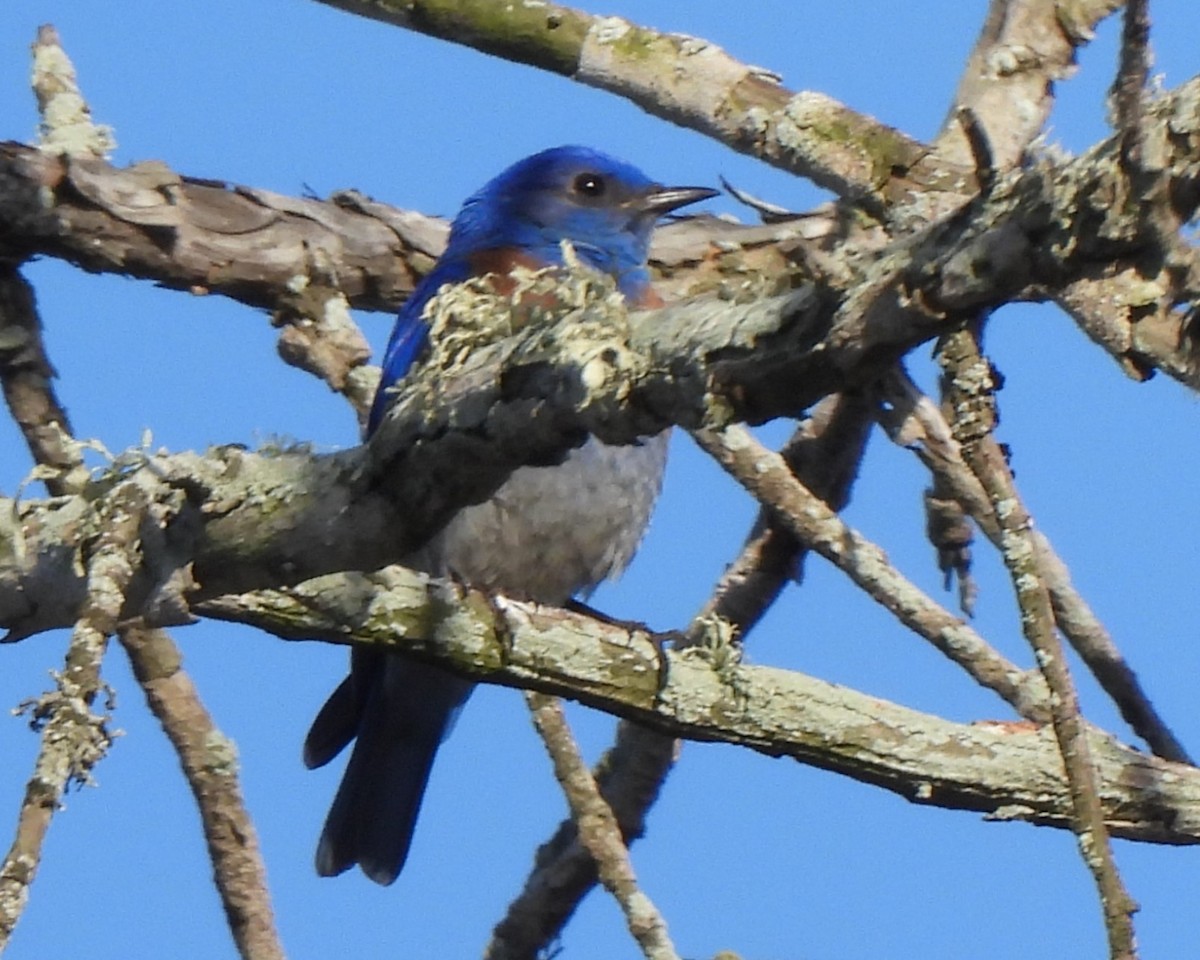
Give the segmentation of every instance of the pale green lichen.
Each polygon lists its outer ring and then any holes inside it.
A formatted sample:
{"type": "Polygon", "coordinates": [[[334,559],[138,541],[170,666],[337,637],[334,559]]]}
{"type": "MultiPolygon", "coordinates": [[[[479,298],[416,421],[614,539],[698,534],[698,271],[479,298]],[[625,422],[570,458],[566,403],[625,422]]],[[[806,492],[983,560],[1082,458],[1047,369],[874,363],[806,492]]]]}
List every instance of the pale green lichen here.
{"type": "Polygon", "coordinates": [[[527,341],[528,353],[561,351],[566,347],[566,361],[581,371],[581,383],[592,393],[609,385],[621,373],[636,367],[640,360],[628,347],[629,331],[626,305],[612,278],[582,265],[569,242],[563,242],[564,266],[537,270],[517,267],[499,283],[491,276],[442,287],[426,307],[422,317],[431,325],[429,366],[446,371],[461,367],[480,348],[527,330],[538,332],[527,341]]]}
{"type": "Polygon", "coordinates": [[[74,67],[54,36],[34,44],[31,84],[37,97],[41,118],[38,147],[44,152],[57,155],[107,157],[117,146],[111,127],[94,123],[88,106],[79,91],[74,67]]]}
{"type": "Polygon", "coordinates": [[[228,777],[235,777],[238,771],[239,763],[238,753],[236,745],[231,739],[216,729],[208,731],[205,738],[206,768],[211,772],[228,777]]]}

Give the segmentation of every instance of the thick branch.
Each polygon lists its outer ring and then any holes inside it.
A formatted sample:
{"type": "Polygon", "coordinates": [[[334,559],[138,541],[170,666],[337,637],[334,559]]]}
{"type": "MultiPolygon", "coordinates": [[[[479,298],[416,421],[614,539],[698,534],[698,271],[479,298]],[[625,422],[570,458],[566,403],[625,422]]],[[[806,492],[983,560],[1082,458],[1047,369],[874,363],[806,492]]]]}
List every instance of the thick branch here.
{"type": "MultiPolygon", "coordinates": [[[[58,257],[94,272],[116,273],[153,280],[160,285],[199,294],[218,293],[252,306],[272,310],[301,298],[309,308],[341,293],[357,309],[394,311],[444,248],[449,227],[444,220],[390,207],[352,191],[337,193],[328,201],[285,195],[211,179],[184,176],[155,161],[118,169],[100,160],[63,160],[18,143],[0,141],[0,258],[58,257]]],[[[679,278],[660,278],[658,285],[671,300],[701,287],[715,289],[748,273],[777,274],[785,260],[769,245],[813,234],[813,224],[741,227],[707,218],[667,224],[656,232],[651,264],[679,278]],[[720,241],[724,253],[715,259],[712,243],[720,241]],[[691,275],[707,259],[699,277],[691,275]]]]}
{"type": "MultiPolygon", "coordinates": [[[[1122,250],[1135,259],[1145,235],[1130,225],[1111,197],[1123,184],[1114,140],[1067,164],[1043,163],[1004,178],[987,200],[884,251],[844,279],[813,282],[789,293],[743,305],[717,299],[626,317],[608,301],[587,304],[553,326],[535,326],[515,338],[472,348],[462,365],[410,378],[370,450],[316,458],[299,452],[267,457],[231,449],[155,460],[153,473],[166,475],[185,501],[168,531],[159,571],[130,595],[142,598],[192,561],[199,597],[286,583],[341,569],[367,569],[397,560],[424,541],[460,506],[486,498],[518,465],[555,462],[589,432],[610,443],[627,443],[676,423],[688,427],[796,415],[826,394],[874,381],[908,350],[986,308],[1062,284],[1122,250]]],[[[72,623],[82,587],[73,563],[80,537],[67,521],[82,505],[69,499],[48,510],[26,503],[17,515],[24,528],[20,547],[9,530],[9,553],[0,567],[0,624],[28,631],[72,623]]],[[[1200,79],[1150,110],[1175,131],[1170,139],[1176,196],[1200,203],[1200,79]]],[[[152,622],[172,622],[163,614],[145,610],[152,622]]],[[[180,619],[184,604],[168,605],[180,619]]]]}
{"type": "Polygon", "coordinates": [[[834,192],[878,210],[909,193],[934,189],[964,194],[969,170],[934,160],[927,145],[818,93],[788,91],[770,71],[740,63],[710,42],[681,34],[661,33],[613,16],[597,16],[553,3],[495,4],[456,0],[320,0],[328,5],[562,75],[626,98],[651,114],[699,131],[735,149],[802,176],[834,192]]]}
{"type": "MultiPolygon", "coordinates": [[[[895,792],[913,801],[1070,829],[1070,801],[1056,744],[1050,729],[1027,724],[957,724],[793,672],[743,664],[695,651],[684,654],[665,652],[652,634],[558,610],[507,601],[499,602],[397,567],[366,575],[353,574],[317,580],[290,591],[228,597],[204,606],[204,614],[252,624],[286,638],[366,643],[436,661],[481,681],[529,688],[570,698],[679,737],[739,744],[771,756],[788,756],[895,792]]],[[[1113,835],[1151,842],[1182,844],[1200,843],[1200,770],[1141,754],[1094,730],[1089,734],[1106,820],[1113,835]]]]}

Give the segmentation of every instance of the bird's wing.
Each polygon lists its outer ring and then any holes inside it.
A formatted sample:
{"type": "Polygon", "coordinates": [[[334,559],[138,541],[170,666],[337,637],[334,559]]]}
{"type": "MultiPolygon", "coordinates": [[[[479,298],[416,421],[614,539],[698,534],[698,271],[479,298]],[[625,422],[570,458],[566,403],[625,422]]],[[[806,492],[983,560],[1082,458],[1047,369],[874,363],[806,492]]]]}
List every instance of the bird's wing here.
{"type": "Polygon", "coordinates": [[[389,389],[406,376],[424,350],[428,341],[429,325],[423,318],[425,307],[444,284],[462,282],[470,276],[470,265],[463,259],[443,257],[434,268],[414,289],[413,293],[400,309],[383,359],[381,381],[367,422],[366,435],[370,436],[378,426],[393,394],[389,389]]]}

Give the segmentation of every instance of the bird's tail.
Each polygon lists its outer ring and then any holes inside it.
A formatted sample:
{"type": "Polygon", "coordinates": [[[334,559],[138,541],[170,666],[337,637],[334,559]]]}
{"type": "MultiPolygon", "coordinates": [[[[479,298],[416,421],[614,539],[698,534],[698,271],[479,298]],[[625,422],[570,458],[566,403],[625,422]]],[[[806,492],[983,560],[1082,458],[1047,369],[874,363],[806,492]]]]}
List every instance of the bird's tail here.
{"type": "Polygon", "coordinates": [[[335,690],[315,720],[305,743],[304,760],[312,768],[328,762],[356,735],[356,743],[324,826],[316,856],[316,869],[321,876],[338,875],[357,863],[370,879],[384,885],[394,882],[407,857],[419,809],[438,746],[474,684],[436,667],[373,651],[367,656],[354,656],[351,675],[335,690]]]}

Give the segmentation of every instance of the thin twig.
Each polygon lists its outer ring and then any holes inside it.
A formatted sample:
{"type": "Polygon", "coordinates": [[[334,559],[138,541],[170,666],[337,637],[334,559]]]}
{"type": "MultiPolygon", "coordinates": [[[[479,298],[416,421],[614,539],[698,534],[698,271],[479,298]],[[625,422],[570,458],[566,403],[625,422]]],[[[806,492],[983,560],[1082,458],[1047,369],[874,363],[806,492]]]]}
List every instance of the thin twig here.
{"type": "MultiPolygon", "coordinates": [[[[846,507],[864,455],[874,404],[860,393],[847,393],[828,396],[814,407],[811,414],[779,452],[790,471],[830,509],[838,512],[846,507]]],[[[788,583],[800,578],[807,548],[767,507],[763,507],[739,556],[725,571],[687,633],[695,635],[698,624],[715,617],[731,625],[735,637],[743,638],[768,610],[788,583]]]]}
{"type": "MultiPolygon", "coordinates": [[[[495,928],[484,957],[488,960],[503,960],[531,956],[554,940],[597,878],[594,860],[579,842],[574,822],[567,818],[537,852],[534,867],[524,887],[495,928]]],[[[729,634],[743,642],[786,585],[795,578],[805,551],[795,537],[763,511],[741,552],[718,581],[711,596],[683,635],[681,646],[696,642],[716,623],[727,624],[729,634]]],[[[869,433],[868,414],[872,404],[859,394],[831,396],[817,405],[782,452],[797,475],[829,504],[839,509],[847,503],[869,433]]],[[[614,743],[592,771],[603,796],[617,818],[627,845],[643,835],[645,818],[678,757],[682,742],[634,723],[621,722],[614,743]]]]}
{"type": "Polygon", "coordinates": [[[980,193],[984,195],[990,194],[995,187],[998,175],[991,143],[981,119],[971,107],[961,106],[956,110],[956,116],[965,136],[973,159],[977,186],[980,193]]]}
{"type": "Polygon", "coordinates": [[[779,456],[764,448],[746,429],[736,425],[719,430],[694,430],[696,441],[754,496],[773,511],[805,545],[842,569],[850,578],[903,623],[968,672],[975,681],[997,693],[1025,718],[1042,722],[1047,716],[1046,698],[1037,684],[1030,684],[1028,674],[999,654],[970,626],[943,608],[891,565],[881,549],[847,524],[792,476],[779,456]]]}
{"type": "Polygon", "coordinates": [[[1117,128],[1124,138],[1122,157],[1136,167],[1141,167],[1144,158],[1140,155],[1144,125],[1144,99],[1148,82],[1151,56],[1149,42],[1150,28],[1148,0],[1126,0],[1122,26],[1122,34],[1118,68],[1111,92],[1117,128]]]}
{"type": "Polygon", "coordinates": [[[279,355],[287,363],[316,376],[333,390],[343,395],[353,407],[361,424],[365,422],[379,379],[379,368],[368,365],[371,353],[366,337],[351,315],[349,301],[338,285],[336,270],[314,255],[309,261],[303,282],[281,292],[272,315],[272,323],[281,329],[277,345],[279,355]]]}
{"type": "MultiPolygon", "coordinates": [[[[1058,627],[1121,712],[1122,717],[1155,754],[1166,759],[1191,764],[1189,753],[1154,706],[1135,673],[1095,613],[1072,584],[1067,566],[1044,534],[1034,529],[1033,535],[1040,576],[1049,590],[1058,627]]],[[[880,419],[894,441],[913,451],[941,485],[967,512],[993,544],[1000,547],[1001,533],[988,495],[962,458],[961,448],[936,403],[923,394],[899,366],[881,382],[887,414],[880,419]]],[[[990,461],[1004,456],[994,436],[989,434],[977,440],[990,461]]]]}
{"type": "Polygon", "coordinates": [[[275,925],[257,833],[245,805],[239,783],[236,747],[215,725],[189,677],[181,668],[182,656],[167,632],[125,624],[117,635],[127,653],[150,708],[173,745],[199,810],[217,887],[235,943],[243,960],[280,960],[284,955],[275,925]]]}
{"type": "Polygon", "coordinates": [[[625,915],[629,930],[648,960],[678,960],[678,955],[668,935],[665,921],[653,903],[638,885],[618,823],[611,809],[601,796],[595,780],[584,763],[566,722],[558,698],[528,690],[525,695],[535,725],[553,762],[555,773],[570,807],[582,842],[597,863],[601,882],[617,901],[625,915]]]}
{"type": "Polygon", "coordinates": [[[63,794],[71,783],[91,784],[91,770],[104,757],[112,741],[107,715],[93,714],[91,707],[101,688],[100,663],[123,606],[126,589],[137,566],[138,531],[146,505],[145,494],[135,483],[125,483],[104,501],[104,510],[94,519],[98,537],[88,562],[87,596],[83,612],[72,633],[64,670],[56,676],[56,689],[27,705],[33,726],[41,732],[41,747],[19,811],[15,839],[0,869],[0,952],[6,947],[28,899],[29,889],[39,867],[45,835],[63,794]]]}
{"type": "Polygon", "coordinates": [[[90,475],[83,463],[80,446],[71,437],[67,415],[54,393],[51,382],[54,372],[45,352],[33,288],[13,266],[0,265],[0,383],[9,412],[21,431],[36,462],[47,471],[42,475],[48,491],[55,496],[80,492],[90,475]]]}
{"type": "Polygon", "coordinates": [[[979,351],[975,333],[966,330],[945,338],[937,355],[946,373],[946,392],[954,404],[953,428],[967,462],[989,497],[999,527],[1001,551],[1013,582],[1024,631],[1051,692],[1051,718],[1067,774],[1073,814],[1072,821],[1084,860],[1096,881],[1105,920],[1112,960],[1132,960],[1136,955],[1132,914],[1138,908],[1127,893],[1113,857],[1087,736],[1087,729],[1080,714],[1077,695],[1057,632],[1049,593],[1040,575],[1032,522],[1014,486],[1006,460],[978,442],[993,431],[995,423],[992,370],[979,351]]]}

